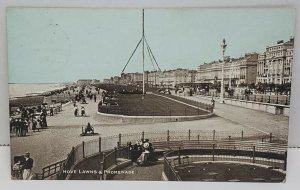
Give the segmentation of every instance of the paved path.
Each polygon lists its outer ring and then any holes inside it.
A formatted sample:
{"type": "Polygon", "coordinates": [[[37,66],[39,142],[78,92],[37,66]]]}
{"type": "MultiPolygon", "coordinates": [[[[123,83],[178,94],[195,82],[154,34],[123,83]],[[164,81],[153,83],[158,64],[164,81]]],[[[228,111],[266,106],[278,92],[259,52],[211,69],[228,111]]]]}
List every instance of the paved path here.
{"type": "Polygon", "coordinates": [[[135,174],[124,174],[114,175],[112,179],[113,180],[131,180],[140,181],[138,180],[145,181],[161,181],[162,177],[163,165],[161,162],[159,162],[154,165],[148,166],[143,166],[143,167],[135,165],[130,166],[124,169],[123,171],[130,171],[134,173],[135,174]]]}
{"type": "MultiPolygon", "coordinates": [[[[275,115],[270,113],[254,110],[236,106],[225,104],[218,103],[218,99],[216,99],[214,113],[219,116],[236,123],[243,125],[244,127],[254,129],[261,132],[269,133],[273,133],[273,134],[281,137],[286,140],[288,135],[288,124],[289,118],[285,116],[281,115],[275,115]]],[[[206,103],[211,104],[211,99],[206,97],[200,96],[191,96],[193,97],[186,96],[185,98],[206,103]]]]}

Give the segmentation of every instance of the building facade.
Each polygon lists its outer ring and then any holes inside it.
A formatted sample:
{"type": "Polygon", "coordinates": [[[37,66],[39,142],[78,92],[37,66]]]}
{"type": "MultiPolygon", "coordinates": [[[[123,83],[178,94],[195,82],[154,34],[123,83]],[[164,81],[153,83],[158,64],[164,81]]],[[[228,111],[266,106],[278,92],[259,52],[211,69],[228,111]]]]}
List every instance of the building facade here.
{"type": "Polygon", "coordinates": [[[170,87],[174,87],[177,85],[183,84],[186,83],[193,83],[195,82],[196,74],[196,70],[192,70],[179,68],[175,70],[170,70],[161,72],[158,79],[159,80],[158,82],[160,86],[170,87]]]}
{"type": "MultiPolygon", "coordinates": [[[[196,72],[196,70],[191,70],[178,68],[178,69],[173,70],[159,71],[145,71],[145,83],[149,86],[174,87],[179,84],[184,83],[191,83],[195,82],[196,72]]],[[[120,84],[132,84],[141,85],[143,82],[143,74],[141,73],[135,72],[137,73],[123,73],[120,78],[119,83],[120,84]]]]}
{"type": "MultiPolygon", "coordinates": [[[[258,53],[248,53],[243,56],[244,57],[236,58],[225,57],[224,70],[224,84],[230,86],[237,86],[241,84],[251,84],[256,82],[256,74],[258,57],[258,53]]],[[[221,81],[222,75],[222,60],[214,61],[209,63],[205,63],[198,66],[196,80],[196,82],[200,82],[211,83],[213,84],[221,81]]]]}
{"type": "Polygon", "coordinates": [[[90,85],[93,81],[93,79],[81,79],[77,80],[77,85],[79,86],[83,86],[90,85]]]}
{"type": "Polygon", "coordinates": [[[285,42],[282,40],[277,41],[277,44],[272,46],[268,46],[266,47],[266,51],[260,55],[259,56],[258,60],[257,73],[257,78],[256,83],[268,83],[281,84],[290,83],[292,79],[293,52],[294,44],[294,38],[291,37],[289,41],[285,42]]]}
{"type": "MultiPolygon", "coordinates": [[[[142,84],[143,80],[143,73],[139,73],[138,72],[134,73],[122,73],[119,81],[119,84],[142,84]]],[[[147,80],[147,76],[145,72],[145,81],[147,80]]]]}

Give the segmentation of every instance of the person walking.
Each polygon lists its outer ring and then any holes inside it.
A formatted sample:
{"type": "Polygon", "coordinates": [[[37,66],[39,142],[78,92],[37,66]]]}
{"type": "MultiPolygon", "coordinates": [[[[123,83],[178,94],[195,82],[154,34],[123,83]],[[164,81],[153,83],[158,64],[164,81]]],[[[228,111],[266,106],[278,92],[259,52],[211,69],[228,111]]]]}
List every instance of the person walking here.
{"type": "Polygon", "coordinates": [[[86,116],[85,109],[83,105],[81,108],[81,116],[83,116],[81,117],[86,116]]]}
{"type": "Polygon", "coordinates": [[[50,108],[50,116],[53,116],[54,115],[53,111],[53,107],[51,105],[50,108]]]}
{"type": "Polygon", "coordinates": [[[78,109],[77,105],[75,105],[74,110],[74,116],[77,117],[78,115],[78,109]]]}
{"type": "Polygon", "coordinates": [[[212,97],[211,104],[212,102],[212,107],[214,110],[215,106],[215,101],[212,97]]]}

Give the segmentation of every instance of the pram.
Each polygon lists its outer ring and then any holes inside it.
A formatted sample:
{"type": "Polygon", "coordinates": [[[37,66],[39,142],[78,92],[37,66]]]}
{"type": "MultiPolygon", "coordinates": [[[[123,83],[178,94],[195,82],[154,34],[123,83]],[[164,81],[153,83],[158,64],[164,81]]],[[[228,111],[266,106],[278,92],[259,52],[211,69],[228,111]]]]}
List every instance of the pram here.
{"type": "Polygon", "coordinates": [[[21,163],[24,163],[25,159],[25,157],[23,156],[14,156],[14,164],[12,165],[11,172],[12,170],[11,174],[13,178],[18,179],[22,179],[23,164],[21,163]]]}

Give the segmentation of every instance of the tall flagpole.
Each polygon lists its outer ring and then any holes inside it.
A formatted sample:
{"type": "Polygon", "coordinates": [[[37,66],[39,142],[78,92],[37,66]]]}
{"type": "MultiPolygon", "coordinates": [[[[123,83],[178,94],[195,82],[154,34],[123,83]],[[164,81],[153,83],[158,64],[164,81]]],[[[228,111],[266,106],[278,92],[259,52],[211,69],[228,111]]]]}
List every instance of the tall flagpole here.
{"type": "Polygon", "coordinates": [[[221,79],[221,83],[220,98],[220,103],[224,103],[224,89],[225,91],[224,86],[224,72],[225,56],[225,52],[227,45],[225,39],[226,38],[223,38],[221,46],[222,50],[222,68],[221,79]]]}
{"type": "Polygon", "coordinates": [[[143,65],[143,97],[145,94],[145,78],[144,63],[145,58],[144,55],[144,37],[145,39],[144,32],[144,8],[142,11],[143,16],[142,14],[142,49],[143,65]]]}

